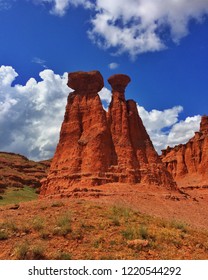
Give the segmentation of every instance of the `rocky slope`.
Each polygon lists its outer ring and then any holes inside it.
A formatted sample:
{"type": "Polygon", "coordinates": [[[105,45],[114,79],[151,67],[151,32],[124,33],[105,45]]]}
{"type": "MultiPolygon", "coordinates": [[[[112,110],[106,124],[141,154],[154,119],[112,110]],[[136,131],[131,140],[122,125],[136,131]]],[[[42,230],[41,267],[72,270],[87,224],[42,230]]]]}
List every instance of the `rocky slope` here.
{"type": "Polygon", "coordinates": [[[168,191],[164,188],[151,189],[148,185],[143,189],[127,184],[114,183],[96,187],[105,192],[106,196],[94,197],[83,197],[56,199],[49,199],[20,203],[18,209],[14,210],[8,206],[0,207],[0,249],[0,260],[19,259],[44,259],[51,260],[55,259],[106,260],[127,260],[156,259],[160,260],[175,259],[184,260],[197,259],[208,260],[207,244],[208,236],[208,219],[207,196],[200,200],[200,204],[190,199],[185,199],[177,192],[178,201],[166,198],[168,191]]]}
{"type": "Polygon", "coordinates": [[[208,162],[208,116],[203,116],[201,120],[200,127],[200,131],[195,133],[194,137],[193,137],[185,144],[176,146],[173,148],[168,147],[167,149],[162,151],[162,155],[161,157],[167,168],[177,182],[180,187],[203,186],[208,186],[208,174],[207,170],[208,162]]]}
{"type": "Polygon", "coordinates": [[[60,194],[67,193],[71,187],[77,184],[86,186],[95,185],[100,185],[112,182],[139,183],[143,182],[146,183],[166,186],[168,188],[175,188],[175,184],[171,176],[164,166],[162,162],[157,154],[138,114],[136,103],[132,100],[125,100],[124,92],[126,87],[130,81],[129,77],[125,75],[115,75],[109,78],[109,82],[112,88],[112,99],[107,114],[103,108],[98,93],[104,85],[103,78],[98,70],[89,72],[81,72],[69,73],[69,77],[68,86],[75,90],[68,97],[65,116],[61,129],[59,142],[53,159],[48,177],[43,182],[41,189],[41,195],[60,194]]]}
{"type": "Polygon", "coordinates": [[[29,186],[35,188],[40,187],[40,180],[46,176],[48,170],[50,165],[50,161],[36,162],[29,160],[25,157],[21,155],[12,153],[0,152],[0,192],[4,192],[5,188],[11,187],[15,187],[19,188],[25,186],[29,186]]]}

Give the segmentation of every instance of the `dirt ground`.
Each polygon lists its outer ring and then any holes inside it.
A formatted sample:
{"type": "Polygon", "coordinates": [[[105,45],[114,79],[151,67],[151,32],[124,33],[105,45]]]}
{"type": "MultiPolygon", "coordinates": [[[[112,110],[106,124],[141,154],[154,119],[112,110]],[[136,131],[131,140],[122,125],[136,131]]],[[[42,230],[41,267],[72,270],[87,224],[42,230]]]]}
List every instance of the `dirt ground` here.
{"type": "Polygon", "coordinates": [[[142,213],[151,215],[157,217],[161,217],[167,219],[174,219],[185,222],[194,227],[208,229],[208,188],[183,189],[182,193],[178,191],[170,191],[158,186],[150,186],[138,184],[139,185],[117,184],[108,184],[94,188],[96,190],[85,192],[85,188],[81,188],[74,193],[74,197],[83,197],[86,199],[94,200],[99,203],[114,204],[122,205],[136,210],[142,213]]]}
{"type": "MultiPolygon", "coordinates": [[[[106,216],[101,214],[111,206],[115,206],[128,208],[138,213],[150,215],[152,217],[162,218],[168,221],[174,220],[186,224],[192,229],[198,231],[208,232],[208,188],[202,188],[186,189],[185,192],[173,191],[169,191],[163,188],[154,186],[119,184],[106,184],[106,185],[87,188],[85,187],[75,188],[67,195],[70,197],[56,198],[58,197],[47,198],[21,203],[15,209],[14,205],[9,205],[0,207],[0,223],[5,224],[5,220],[9,222],[6,228],[10,227],[8,238],[0,239],[0,259],[15,259],[14,247],[22,241],[33,243],[41,239],[40,244],[47,244],[47,248],[51,248],[51,252],[56,251],[61,251],[65,248],[73,254],[77,251],[75,259],[82,259],[84,255],[86,259],[90,259],[111,258],[111,256],[101,255],[108,251],[117,259],[159,259],[168,258],[187,259],[192,258],[197,247],[200,252],[198,252],[196,258],[208,258],[208,241],[205,233],[203,238],[199,234],[199,241],[193,241],[192,245],[189,244],[191,233],[186,245],[186,238],[176,244],[173,237],[174,247],[165,251],[169,252],[173,251],[173,255],[163,255],[164,250],[148,250],[140,252],[140,255],[133,255],[129,248],[123,248],[127,244],[119,235],[126,225],[127,222],[123,222],[119,221],[120,226],[112,226],[112,223],[106,222],[106,216]],[[64,234],[60,238],[60,235],[43,232],[50,228],[50,222],[55,225],[54,219],[60,214],[71,210],[74,213],[72,234],[66,238],[64,234]],[[33,221],[34,223],[36,217],[43,219],[46,227],[41,231],[41,224],[36,225],[37,228],[27,229],[25,223],[33,221]],[[94,246],[92,255],[88,257],[85,253],[94,246]],[[94,241],[92,246],[92,239],[97,236],[97,240],[94,241]],[[179,252],[177,245],[182,248],[179,252]],[[100,220],[96,221],[98,215],[100,220]],[[113,246],[116,248],[113,252],[113,246]],[[181,255],[176,255],[180,252],[181,255]]],[[[53,230],[59,230],[59,227],[53,225],[53,230]]],[[[4,234],[5,229],[3,228],[0,233],[4,234]]],[[[136,222],[136,215],[134,219],[136,222]]]]}
{"type": "MultiPolygon", "coordinates": [[[[88,188],[84,187],[77,188],[73,188],[69,198],[62,198],[69,201],[70,205],[70,200],[80,198],[87,200],[94,201],[99,204],[100,203],[109,205],[114,204],[129,207],[142,213],[151,215],[157,217],[161,217],[167,219],[174,219],[185,222],[194,227],[198,227],[208,229],[208,188],[203,188],[183,189],[183,193],[176,191],[170,191],[158,186],[143,185],[139,184],[135,185],[113,183],[100,186],[92,187],[88,188]]],[[[22,207],[28,208],[26,212],[22,211],[21,215],[27,217],[29,211],[30,205],[33,205],[33,202],[28,202],[26,203],[22,203],[22,207]]],[[[6,209],[10,209],[9,205],[4,207],[0,207],[0,221],[5,214],[6,209]]],[[[48,198],[38,200],[41,203],[56,199],[56,197],[46,197],[48,198]]],[[[16,211],[12,210],[8,210],[11,214],[16,215],[16,211]]]]}

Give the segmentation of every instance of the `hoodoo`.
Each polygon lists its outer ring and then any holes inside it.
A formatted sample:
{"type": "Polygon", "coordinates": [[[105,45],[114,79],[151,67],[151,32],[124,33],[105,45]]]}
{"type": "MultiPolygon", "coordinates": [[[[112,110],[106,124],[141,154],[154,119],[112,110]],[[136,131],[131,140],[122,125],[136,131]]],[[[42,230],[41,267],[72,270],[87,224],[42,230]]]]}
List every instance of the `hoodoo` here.
{"type": "Polygon", "coordinates": [[[130,81],[129,76],[120,74],[112,76],[108,80],[112,88],[112,99],[107,114],[103,107],[98,93],[104,86],[102,75],[97,71],[85,72],[81,72],[68,73],[68,86],[75,90],[68,97],[64,120],[61,128],[60,137],[48,176],[42,183],[41,191],[41,195],[66,194],[71,191],[71,186],[80,185],[91,186],[96,185],[100,185],[113,182],[136,183],[142,182],[164,186],[168,188],[175,188],[175,184],[169,172],[167,171],[155,150],[138,113],[136,103],[132,100],[125,100],[125,89],[130,81]]]}
{"type": "Polygon", "coordinates": [[[162,160],[166,165],[167,169],[178,183],[180,187],[195,186],[207,186],[208,178],[207,166],[208,164],[208,116],[202,116],[200,126],[199,132],[195,132],[195,134],[186,144],[182,144],[178,145],[173,148],[168,147],[167,149],[162,151],[162,160]]]}
{"type": "Polygon", "coordinates": [[[136,102],[132,100],[125,100],[125,89],[130,81],[129,76],[118,74],[110,77],[108,80],[112,88],[112,100],[110,104],[107,116],[110,129],[117,157],[117,165],[116,167],[120,173],[126,178],[125,181],[131,183],[136,183],[143,182],[151,184],[162,185],[169,187],[173,187],[174,185],[172,178],[165,168],[156,152],[148,134],[138,113],[136,102]]]}

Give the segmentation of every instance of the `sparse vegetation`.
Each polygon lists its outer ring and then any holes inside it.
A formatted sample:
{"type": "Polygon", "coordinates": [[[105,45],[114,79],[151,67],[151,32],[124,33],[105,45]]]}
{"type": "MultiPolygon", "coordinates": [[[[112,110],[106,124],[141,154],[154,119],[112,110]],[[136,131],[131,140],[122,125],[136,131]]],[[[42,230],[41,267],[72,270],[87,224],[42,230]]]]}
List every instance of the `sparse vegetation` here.
{"type": "Polygon", "coordinates": [[[0,240],[4,240],[8,239],[8,235],[7,232],[3,231],[0,231],[0,240]]]}
{"type": "Polygon", "coordinates": [[[55,257],[54,259],[59,260],[72,260],[72,255],[70,253],[64,252],[59,252],[55,257]]]}
{"type": "MultiPolygon", "coordinates": [[[[0,225],[0,239],[9,252],[13,252],[12,256],[16,259],[114,259],[208,259],[208,233],[204,231],[191,229],[188,225],[183,222],[175,220],[171,221],[148,216],[124,207],[100,205],[97,207],[94,202],[84,201],[80,202],[71,200],[68,206],[66,201],[63,202],[63,207],[54,207],[52,212],[51,206],[53,202],[49,201],[44,203],[46,207],[43,214],[41,209],[42,205],[34,202],[35,208],[37,212],[32,211],[27,220],[21,215],[14,215],[14,219],[10,217],[5,219],[0,225]],[[17,237],[21,237],[18,242],[17,237]]],[[[4,249],[1,256],[9,258],[4,249]]]]}
{"type": "Polygon", "coordinates": [[[15,250],[15,254],[17,259],[19,260],[23,260],[27,259],[27,254],[29,249],[29,245],[28,241],[24,241],[24,242],[17,245],[16,244],[15,250]]]}
{"type": "Polygon", "coordinates": [[[37,243],[38,244],[31,245],[27,240],[23,242],[16,245],[14,252],[15,252],[16,259],[21,260],[33,259],[34,260],[40,260],[45,259],[44,248],[44,246],[37,243]]]}
{"type": "Polygon", "coordinates": [[[36,245],[30,249],[31,259],[37,260],[41,260],[45,259],[44,249],[43,246],[39,245],[36,245]]]}
{"type": "Polygon", "coordinates": [[[51,207],[59,207],[64,206],[64,203],[61,201],[54,201],[51,205],[51,207]]]}
{"type": "Polygon", "coordinates": [[[121,233],[125,239],[130,240],[136,239],[140,238],[140,233],[138,228],[136,227],[127,227],[125,230],[121,231],[121,233]]]}
{"type": "Polygon", "coordinates": [[[171,222],[170,225],[171,226],[174,228],[178,229],[185,233],[188,231],[188,226],[185,222],[179,221],[174,220],[174,221],[171,222]]]}
{"type": "Polygon", "coordinates": [[[33,229],[37,230],[38,231],[42,230],[44,227],[44,223],[45,223],[43,218],[38,216],[37,218],[36,216],[32,222],[32,225],[33,229]]]}
{"type": "Polygon", "coordinates": [[[44,230],[40,231],[40,237],[45,240],[49,239],[50,233],[47,229],[42,229],[44,230]]]}
{"type": "Polygon", "coordinates": [[[111,209],[110,218],[112,222],[110,223],[114,226],[120,226],[122,222],[123,221],[128,222],[129,216],[130,218],[130,213],[131,213],[130,209],[123,207],[114,205],[111,209]]]}
{"type": "Polygon", "coordinates": [[[69,233],[72,232],[71,222],[71,218],[69,213],[65,213],[67,214],[64,214],[60,216],[58,216],[56,222],[56,226],[54,228],[53,233],[56,235],[60,235],[65,236],[69,233]]]}
{"type": "Polygon", "coordinates": [[[9,220],[2,224],[3,227],[12,232],[17,232],[18,231],[18,227],[14,221],[10,220],[9,220]]]}
{"type": "Polygon", "coordinates": [[[98,238],[93,241],[93,244],[94,248],[99,248],[104,241],[105,240],[101,237],[98,238]]]}
{"type": "Polygon", "coordinates": [[[139,234],[142,239],[147,239],[148,237],[148,230],[146,226],[142,225],[141,225],[139,229],[139,234]]]}
{"type": "Polygon", "coordinates": [[[31,231],[31,226],[29,222],[28,221],[24,221],[21,225],[21,228],[22,232],[27,233],[25,234],[29,234],[31,231]]]}
{"type": "Polygon", "coordinates": [[[132,211],[131,210],[131,209],[125,207],[119,206],[115,206],[117,205],[113,206],[111,209],[113,218],[114,217],[121,218],[125,219],[125,221],[129,221],[128,220],[132,211]]]}
{"type": "Polygon", "coordinates": [[[113,217],[112,220],[112,225],[116,226],[120,226],[120,222],[118,218],[119,217],[113,217]]]}
{"type": "Polygon", "coordinates": [[[0,202],[0,206],[11,204],[14,204],[27,201],[35,200],[39,197],[37,193],[40,186],[40,179],[44,177],[47,173],[50,163],[50,161],[36,162],[32,161],[21,155],[12,153],[4,152],[0,152],[0,183],[1,181],[0,192],[2,198],[0,202]]]}
{"type": "Polygon", "coordinates": [[[2,194],[2,198],[0,201],[0,206],[11,204],[16,204],[20,202],[30,201],[33,200],[37,199],[38,195],[37,196],[36,190],[30,187],[25,186],[24,188],[9,188],[5,190],[4,194],[2,194]]]}

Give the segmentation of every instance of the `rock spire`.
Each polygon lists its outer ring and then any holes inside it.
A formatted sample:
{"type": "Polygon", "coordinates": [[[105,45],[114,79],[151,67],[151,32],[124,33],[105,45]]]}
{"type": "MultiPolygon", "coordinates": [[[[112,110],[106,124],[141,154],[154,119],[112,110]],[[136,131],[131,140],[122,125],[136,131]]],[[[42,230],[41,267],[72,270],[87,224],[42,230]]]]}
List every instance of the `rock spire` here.
{"type": "Polygon", "coordinates": [[[108,112],[104,110],[98,93],[104,85],[102,75],[97,71],[89,72],[76,72],[68,74],[68,86],[75,90],[68,97],[64,119],[61,129],[60,137],[47,179],[43,182],[41,190],[41,195],[59,194],[67,193],[73,185],[83,185],[87,186],[100,185],[113,182],[136,183],[144,182],[146,183],[166,186],[168,188],[174,188],[175,184],[171,176],[167,171],[155,150],[138,113],[136,103],[132,100],[125,100],[125,89],[131,79],[126,75],[120,74],[111,76],[108,80],[112,88],[112,100],[110,104],[108,112]]]}

